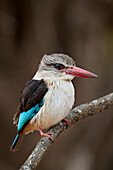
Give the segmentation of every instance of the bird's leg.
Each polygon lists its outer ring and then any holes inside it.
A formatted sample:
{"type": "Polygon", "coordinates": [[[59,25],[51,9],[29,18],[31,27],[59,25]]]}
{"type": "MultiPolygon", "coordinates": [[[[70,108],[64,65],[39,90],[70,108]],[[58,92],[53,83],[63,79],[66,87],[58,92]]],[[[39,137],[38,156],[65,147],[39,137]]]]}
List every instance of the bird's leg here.
{"type": "Polygon", "coordinates": [[[70,126],[70,121],[64,118],[61,120],[65,121],[68,127],[70,126]]]}
{"type": "Polygon", "coordinates": [[[42,138],[43,136],[47,137],[53,141],[53,139],[50,135],[52,134],[48,133],[45,133],[40,129],[38,129],[39,132],[42,138]]]}

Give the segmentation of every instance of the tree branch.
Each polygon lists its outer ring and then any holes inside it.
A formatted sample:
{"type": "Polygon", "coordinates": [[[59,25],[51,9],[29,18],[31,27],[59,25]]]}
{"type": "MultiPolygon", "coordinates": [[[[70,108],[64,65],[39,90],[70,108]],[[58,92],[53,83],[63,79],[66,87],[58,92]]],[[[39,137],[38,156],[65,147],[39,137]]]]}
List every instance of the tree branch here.
{"type": "MultiPolygon", "coordinates": [[[[67,119],[70,121],[70,125],[74,124],[75,123],[80,120],[90,116],[95,115],[95,114],[103,111],[103,110],[111,108],[113,105],[113,93],[110,94],[105,96],[98,99],[92,101],[92,102],[84,104],[81,105],[76,107],[72,110],[70,112],[66,118],[67,119]]],[[[34,170],[32,169],[36,169],[36,168],[44,156],[45,154],[52,144],[52,141],[46,137],[43,137],[38,143],[33,151],[26,161],[21,167],[20,170],[29,169],[34,170]]],[[[48,132],[49,133],[51,133],[51,135],[54,141],[55,141],[58,136],[67,128],[66,123],[63,121],[61,121],[61,122],[53,127],[52,126],[48,132]]]]}

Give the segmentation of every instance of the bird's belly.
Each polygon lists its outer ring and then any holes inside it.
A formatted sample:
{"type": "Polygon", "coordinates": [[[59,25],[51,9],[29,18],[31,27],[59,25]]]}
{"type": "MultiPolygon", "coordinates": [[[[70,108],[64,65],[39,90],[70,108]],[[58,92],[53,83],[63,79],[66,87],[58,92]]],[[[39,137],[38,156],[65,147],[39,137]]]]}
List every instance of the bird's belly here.
{"type": "Polygon", "coordinates": [[[57,88],[55,89],[51,88],[47,93],[45,97],[45,101],[43,106],[34,118],[35,125],[37,128],[46,129],[58,123],[68,114],[74,103],[74,89],[72,83],[65,87],[67,88],[57,88]]]}

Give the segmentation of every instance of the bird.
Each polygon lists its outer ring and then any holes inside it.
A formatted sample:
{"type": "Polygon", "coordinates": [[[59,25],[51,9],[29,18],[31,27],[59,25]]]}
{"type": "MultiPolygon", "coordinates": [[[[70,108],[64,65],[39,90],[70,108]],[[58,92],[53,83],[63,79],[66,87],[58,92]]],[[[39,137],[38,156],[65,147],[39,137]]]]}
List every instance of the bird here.
{"type": "Polygon", "coordinates": [[[38,130],[42,138],[44,136],[49,138],[49,139],[53,141],[53,139],[49,133],[45,133],[41,130],[47,129],[63,120],[69,125],[69,121],[65,118],[74,105],[75,99],[75,92],[74,87],[72,83],[72,81],[74,77],[88,78],[95,78],[98,76],[95,74],[80,68],[76,66],[75,62],[72,58],[65,54],[58,53],[54,53],[49,55],[45,54],[42,58],[42,59],[39,65],[39,69],[31,80],[27,82],[21,92],[19,106],[16,113],[13,118],[13,123],[16,124],[17,130],[16,136],[10,148],[11,151],[16,152],[24,136],[30,132],[33,132],[34,130],[38,130]]]}

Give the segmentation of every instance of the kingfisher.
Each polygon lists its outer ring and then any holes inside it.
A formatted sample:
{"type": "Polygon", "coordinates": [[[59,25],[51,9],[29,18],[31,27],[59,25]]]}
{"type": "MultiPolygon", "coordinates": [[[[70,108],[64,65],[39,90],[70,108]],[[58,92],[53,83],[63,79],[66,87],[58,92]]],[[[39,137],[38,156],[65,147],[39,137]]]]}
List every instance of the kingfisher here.
{"type": "Polygon", "coordinates": [[[32,79],[26,83],[22,91],[21,90],[20,103],[18,109],[16,113],[13,118],[13,123],[16,124],[17,128],[17,133],[15,138],[10,148],[11,151],[15,152],[18,148],[24,135],[25,135],[32,131],[37,130],[40,132],[41,137],[45,136],[46,137],[53,141],[53,139],[49,133],[45,133],[41,130],[47,129],[63,120],[69,125],[69,121],[65,118],[71,109],[74,104],[75,98],[75,93],[74,88],[72,83],[72,79],[75,77],[90,78],[94,78],[98,76],[95,74],[80,68],[76,66],[75,62],[72,58],[67,55],[63,54],[59,54],[55,53],[55,54],[48,55],[44,55],[40,63],[38,71],[36,73],[32,79]]]}

